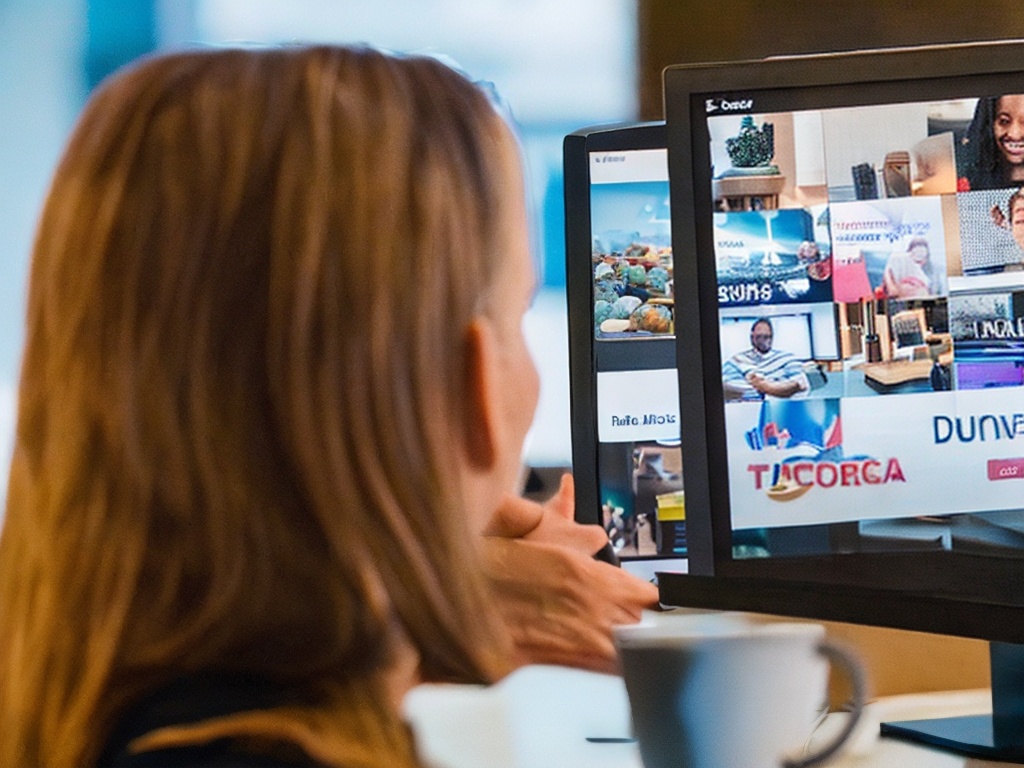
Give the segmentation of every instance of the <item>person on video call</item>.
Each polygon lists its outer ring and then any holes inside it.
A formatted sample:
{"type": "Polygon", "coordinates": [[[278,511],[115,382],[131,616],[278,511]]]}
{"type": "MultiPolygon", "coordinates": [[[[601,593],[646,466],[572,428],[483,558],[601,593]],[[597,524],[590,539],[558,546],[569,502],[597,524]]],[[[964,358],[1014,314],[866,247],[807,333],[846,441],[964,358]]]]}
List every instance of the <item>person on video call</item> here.
{"type": "Polygon", "coordinates": [[[991,189],[1019,186],[1024,182],[1024,94],[1009,94],[1000,96],[982,97],[977,102],[973,118],[967,129],[958,149],[959,191],[991,189]]]}
{"type": "Polygon", "coordinates": [[[218,49],[151,57],[113,76],[91,96],[60,162],[43,211],[32,259],[17,426],[0,552],[0,765],[42,768],[162,766],[393,768],[418,764],[399,708],[405,690],[422,680],[493,681],[522,662],[555,661],[613,670],[612,624],[632,622],[658,598],[654,587],[591,557],[607,539],[600,527],[573,524],[571,481],[544,507],[514,496],[521,449],[538,397],[538,379],[520,328],[534,285],[518,149],[512,132],[482,90],[437,59],[384,54],[366,47],[292,46],[272,49],[218,49]]]}
{"type": "Polygon", "coordinates": [[[930,245],[925,237],[913,237],[904,251],[895,251],[890,254],[883,272],[883,289],[887,298],[909,299],[931,297],[943,294],[942,275],[938,273],[931,259],[930,245]]]}
{"type": "Polygon", "coordinates": [[[806,240],[799,244],[796,254],[798,263],[806,267],[808,279],[818,281],[827,280],[831,275],[831,258],[823,257],[817,242],[806,240]]]}
{"type": "Polygon", "coordinates": [[[994,206],[991,211],[992,221],[998,226],[1008,230],[1021,251],[1021,257],[1024,262],[1024,187],[1014,191],[1010,196],[1007,203],[1005,213],[999,205],[994,206]]]}
{"type": "Polygon", "coordinates": [[[773,326],[769,318],[759,318],[753,323],[750,333],[751,347],[732,356],[723,365],[723,386],[727,400],[761,400],[768,396],[780,398],[789,398],[807,393],[810,387],[802,362],[791,353],[773,348],[773,326]]]}

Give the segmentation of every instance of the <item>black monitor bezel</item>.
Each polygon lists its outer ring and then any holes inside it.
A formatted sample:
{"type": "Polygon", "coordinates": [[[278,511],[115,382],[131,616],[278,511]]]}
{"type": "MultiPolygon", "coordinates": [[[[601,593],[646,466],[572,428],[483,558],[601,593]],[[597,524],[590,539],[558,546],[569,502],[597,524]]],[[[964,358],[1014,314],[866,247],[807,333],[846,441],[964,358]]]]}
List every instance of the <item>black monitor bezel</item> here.
{"type": "Polygon", "coordinates": [[[694,179],[694,158],[707,153],[706,123],[702,122],[705,99],[722,96],[755,98],[754,112],[948,98],[1024,90],[1024,41],[1008,41],[773,58],[755,61],[668,67],[664,74],[677,298],[676,329],[698,329],[692,333],[677,332],[680,408],[691,576],[661,574],[662,601],[668,604],[746,610],[872,624],[1024,643],[1024,600],[1015,605],[1000,597],[1013,584],[1024,584],[1024,561],[916,553],[913,568],[907,572],[905,557],[888,553],[862,553],[837,556],[733,560],[727,479],[717,468],[724,466],[726,453],[717,320],[716,271],[713,259],[697,260],[698,253],[714,253],[709,228],[679,223],[711,220],[710,174],[694,179]],[[933,595],[933,585],[940,583],[954,588],[968,578],[993,585],[986,593],[933,595]]]}
{"type": "MultiPolygon", "coordinates": [[[[590,201],[590,152],[662,149],[666,148],[666,134],[664,121],[608,124],[582,128],[566,136],[563,142],[563,181],[565,217],[566,286],[569,347],[570,421],[573,472],[575,481],[575,520],[585,524],[601,524],[598,467],[597,396],[597,355],[593,316],[593,268],[590,260],[593,236],[590,201]]],[[[662,357],[674,364],[676,347],[672,338],[639,341],[657,349],[662,357]]],[[[620,349],[633,341],[615,345],[620,349]]]]}

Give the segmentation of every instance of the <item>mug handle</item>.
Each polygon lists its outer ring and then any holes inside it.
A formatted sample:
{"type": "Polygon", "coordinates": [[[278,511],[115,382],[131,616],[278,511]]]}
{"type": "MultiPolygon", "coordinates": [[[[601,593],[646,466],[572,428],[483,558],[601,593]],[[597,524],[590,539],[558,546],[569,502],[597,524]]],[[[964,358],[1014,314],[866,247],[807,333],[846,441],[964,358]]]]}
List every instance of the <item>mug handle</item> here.
{"type": "Polygon", "coordinates": [[[782,762],[782,768],[806,768],[821,763],[834,755],[843,745],[852,734],[861,716],[866,696],[866,675],[863,666],[859,660],[846,650],[825,640],[816,648],[817,652],[828,659],[831,665],[841,668],[849,679],[852,691],[849,716],[844,726],[836,736],[815,753],[798,758],[787,759],[782,762]]]}

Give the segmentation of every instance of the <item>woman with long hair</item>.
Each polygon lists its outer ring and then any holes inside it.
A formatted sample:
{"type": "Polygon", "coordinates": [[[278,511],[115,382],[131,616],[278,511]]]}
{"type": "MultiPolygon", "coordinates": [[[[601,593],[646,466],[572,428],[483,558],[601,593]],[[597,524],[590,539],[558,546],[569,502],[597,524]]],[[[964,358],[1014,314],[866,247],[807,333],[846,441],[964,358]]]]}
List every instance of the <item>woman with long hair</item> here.
{"type": "MultiPolygon", "coordinates": [[[[521,178],[515,138],[483,92],[438,60],[384,54],[371,49],[319,46],[187,52],[146,59],[103,83],[84,110],[56,172],[43,213],[33,254],[15,444],[0,552],[0,766],[260,765],[403,766],[417,763],[397,702],[418,679],[490,682],[509,670],[511,647],[483,570],[483,533],[500,519],[519,470],[519,452],[536,404],[538,383],[519,325],[533,293],[521,178]]],[[[506,527],[518,535],[525,512],[513,506],[506,527]]]]}
{"type": "Polygon", "coordinates": [[[960,180],[958,186],[959,191],[1007,188],[1021,185],[1024,181],[1024,94],[1006,94],[1000,96],[982,97],[977,100],[973,117],[957,149],[957,163],[960,180]]]}

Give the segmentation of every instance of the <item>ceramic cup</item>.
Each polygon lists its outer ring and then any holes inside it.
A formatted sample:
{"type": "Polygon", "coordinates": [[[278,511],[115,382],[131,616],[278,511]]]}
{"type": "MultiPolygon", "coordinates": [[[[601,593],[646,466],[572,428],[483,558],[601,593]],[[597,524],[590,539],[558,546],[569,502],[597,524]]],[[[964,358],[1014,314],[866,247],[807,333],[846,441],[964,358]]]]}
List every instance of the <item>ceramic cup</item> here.
{"type": "Polygon", "coordinates": [[[864,675],[860,663],[845,651],[827,642],[822,625],[801,623],[756,624],[724,619],[717,622],[705,618],[696,622],[672,622],[661,625],[621,627],[615,633],[630,705],[633,727],[645,768],[795,768],[817,764],[836,752],[852,732],[864,702],[864,675]],[[850,678],[854,702],[845,728],[829,743],[809,755],[803,749],[827,705],[827,683],[830,663],[843,668],[850,678]]]}

